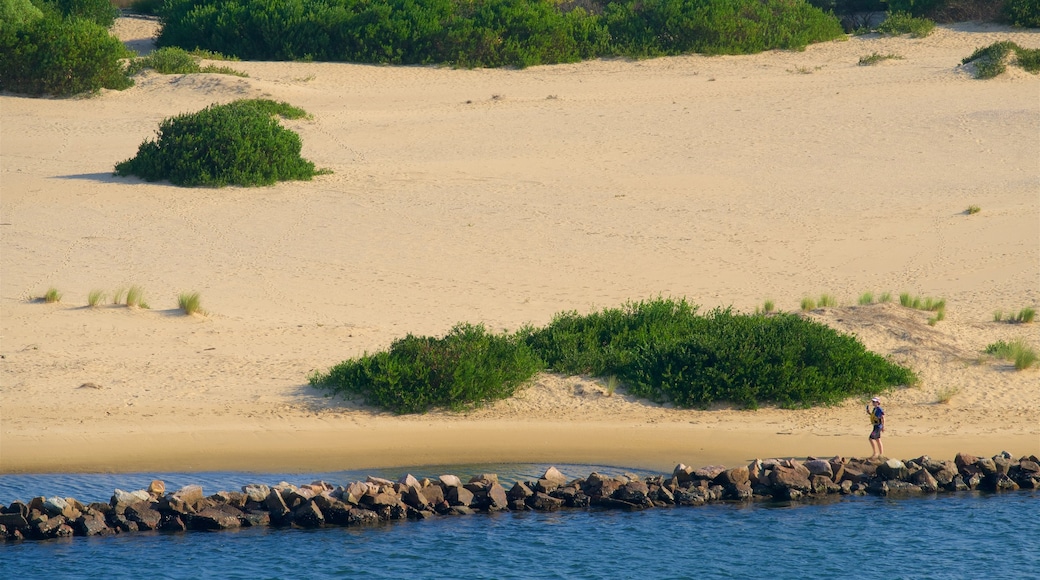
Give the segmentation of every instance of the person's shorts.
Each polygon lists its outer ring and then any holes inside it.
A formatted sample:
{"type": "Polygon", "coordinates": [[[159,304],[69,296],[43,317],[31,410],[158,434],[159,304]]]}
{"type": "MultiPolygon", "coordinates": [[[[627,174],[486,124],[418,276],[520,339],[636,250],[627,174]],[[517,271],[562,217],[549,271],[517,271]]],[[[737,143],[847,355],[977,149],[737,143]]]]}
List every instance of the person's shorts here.
{"type": "Polygon", "coordinates": [[[880,439],[882,431],[880,425],[874,427],[872,433],[871,433],[869,438],[872,439],[880,439]]]}

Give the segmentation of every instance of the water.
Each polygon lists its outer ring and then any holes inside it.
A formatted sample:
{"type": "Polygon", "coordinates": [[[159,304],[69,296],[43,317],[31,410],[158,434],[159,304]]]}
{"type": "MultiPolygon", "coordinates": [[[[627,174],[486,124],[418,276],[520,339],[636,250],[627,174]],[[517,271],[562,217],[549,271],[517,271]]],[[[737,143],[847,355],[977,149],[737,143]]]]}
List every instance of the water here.
{"type": "MultiPolygon", "coordinates": [[[[638,512],[592,511],[529,512],[435,518],[420,522],[401,522],[370,528],[329,528],[313,530],[244,529],[237,531],[171,534],[146,532],[103,538],[79,538],[0,545],[0,578],[212,578],[339,578],[354,574],[368,578],[695,578],[983,578],[1040,578],[1040,493],[1021,492],[995,495],[970,493],[897,500],[867,496],[822,503],[730,505],[656,509],[638,512]]],[[[64,496],[71,489],[102,491],[101,500],[115,487],[137,489],[153,479],[153,475],[0,476],[0,502],[7,503],[14,487],[31,480],[37,487],[51,485],[64,496]]],[[[208,493],[252,482],[354,481],[368,474],[397,479],[403,470],[324,474],[168,474],[166,482],[203,483],[208,493]]],[[[538,476],[545,466],[511,466],[413,470],[416,475],[496,472],[524,480],[538,476]]],[[[586,476],[589,472],[616,473],[626,470],[587,466],[562,466],[567,476],[586,476]]]]}

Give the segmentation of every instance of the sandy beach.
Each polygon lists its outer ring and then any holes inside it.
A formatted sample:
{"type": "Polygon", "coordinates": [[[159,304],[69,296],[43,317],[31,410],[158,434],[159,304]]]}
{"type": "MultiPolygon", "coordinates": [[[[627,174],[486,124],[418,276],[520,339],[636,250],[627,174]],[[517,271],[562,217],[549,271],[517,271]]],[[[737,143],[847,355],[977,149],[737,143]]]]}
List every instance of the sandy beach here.
{"type": "MultiPolygon", "coordinates": [[[[606,464],[669,470],[677,463],[737,465],[755,457],[869,456],[869,422],[860,401],[809,410],[676,410],[608,391],[593,378],[543,374],[513,398],[469,412],[396,417],[312,390],[308,374],[386,346],[406,333],[440,335],[462,320],[501,330],[544,324],[562,310],[585,312],[661,295],[751,312],[766,300],[793,312],[804,296],[835,295],[841,305],[810,314],[919,373],[920,385],[886,394],[886,456],[952,458],[954,453],[1040,455],[1040,374],[981,354],[989,343],[1021,337],[1040,348],[1040,325],[993,322],[993,313],[1040,307],[1040,80],[1016,67],[994,80],[977,81],[958,63],[975,49],[1004,39],[1038,49],[1040,33],[989,24],[941,26],[927,39],[864,37],[757,55],[595,61],[514,71],[282,62],[222,62],[250,76],[142,74],[132,89],[73,99],[0,98],[0,473],[182,470],[322,470],[509,461],[606,464]],[[302,136],[304,156],[333,174],[261,188],[188,189],[111,175],[168,116],[252,96],[286,101],[311,113],[311,119],[282,122],[302,136]],[[865,291],[945,298],[946,319],[930,327],[929,314],[890,304],[855,306],[865,291]],[[141,286],[149,309],[86,305],[89,291],[141,286]],[[207,316],[184,316],[176,307],[179,292],[199,291],[207,316]],[[859,58],[877,52],[902,57],[860,67],[859,58]],[[57,305],[35,301],[51,286],[64,293],[57,305]],[[935,402],[942,389],[957,389],[948,405],[935,402]]],[[[150,50],[154,21],[121,18],[113,31],[137,51],[150,50]]]]}

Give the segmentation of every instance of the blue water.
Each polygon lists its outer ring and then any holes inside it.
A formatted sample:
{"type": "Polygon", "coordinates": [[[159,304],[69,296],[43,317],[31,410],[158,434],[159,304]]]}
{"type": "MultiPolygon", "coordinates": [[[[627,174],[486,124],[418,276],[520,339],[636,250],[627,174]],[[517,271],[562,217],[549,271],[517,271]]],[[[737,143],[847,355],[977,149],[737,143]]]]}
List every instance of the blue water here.
{"type": "MultiPolygon", "coordinates": [[[[993,495],[970,493],[903,499],[856,497],[823,503],[731,505],[656,509],[638,512],[594,511],[527,512],[435,518],[420,522],[398,522],[371,528],[329,528],[314,530],[243,529],[239,531],[170,534],[147,532],[100,538],[79,538],[0,545],[0,578],[339,578],[355,575],[366,578],[769,578],[1039,578],[1040,566],[1040,494],[1033,491],[993,495]]],[[[13,488],[31,479],[37,487],[49,481],[59,489],[98,489],[106,497],[114,486],[133,490],[153,479],[152,475],[0,476],[0,502],[7,503],[13,488]]],[[[316,478],[338,483],[338,478],[361,479],[355,472],[334,474],[167,474],[168,489],[178,476],[186,483],[212,481],[207,493],[248,483],[308,482],[316,478]]],[[[545,466],[508,466],[478,466],[466,471],[455,465],[450,471],[415,469],[415,475],[496,472],[530,480],[545,466]]],[[[626,470],[567,465],[564,474],[583,477],[594,470],[609,474],[626,470]]],[[[396,479],[406,471],[364,472],[396,479]]]]}

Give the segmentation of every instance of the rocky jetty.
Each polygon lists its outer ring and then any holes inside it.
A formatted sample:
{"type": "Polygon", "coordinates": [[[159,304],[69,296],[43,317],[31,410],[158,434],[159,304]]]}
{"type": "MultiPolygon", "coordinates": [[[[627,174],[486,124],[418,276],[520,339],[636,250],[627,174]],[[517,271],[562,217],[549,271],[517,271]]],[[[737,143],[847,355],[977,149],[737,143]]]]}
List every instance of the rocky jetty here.
{"type": "Polygon", "coordinates": [[[935,460],[925,456],[910,460],[823,458],[755,460],[745,467],[709,466],[694,468],[679,464],[671,474],[642,477],[631,474],[609,477],[594,472],[585,478],[571,479],[552,466],[537,481],[517,482],[506,489],[495,474],[478,474],[464,483],[457,475],[418,479],[409,474],[395,481],[375,477],[337,487],[321,481],[299,486],[283,483],[271,487],[260,484],[245,485],[240,491],[221,491],[206,497],[201,487],[193,484],[167,494],[164,482],[156,480],[147,489],[132,491],[116,490],[108,503],[84,504],[73,498],[37,497],[26,503],[18,501],[0,508],[0,535],[8,541],[103,535],[152,530],[176,532],[261,526],[304,527],[375,525],[382,522],[505,510],[614,509],[634,510],[674,506],[695,506],[713,502],[789,501],[846,495],[913,495],[974,490],[997,492],[1040,489],[1040,459],[1032,456],[1015,459],[1005,452],[989,458],[958,454],[954,460],[935,460]]]}

